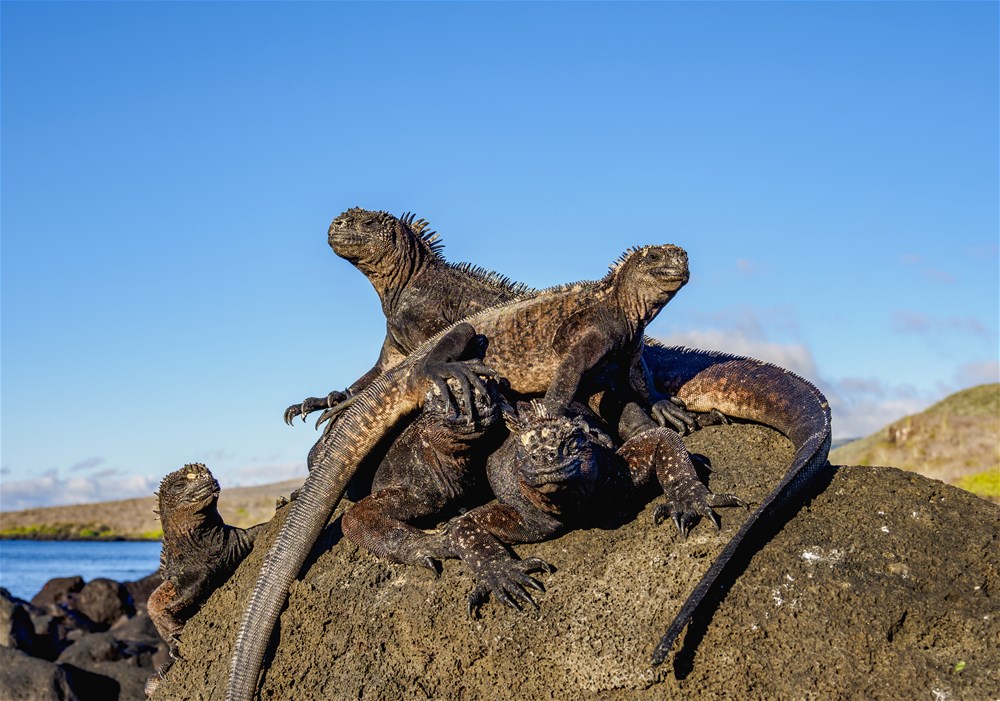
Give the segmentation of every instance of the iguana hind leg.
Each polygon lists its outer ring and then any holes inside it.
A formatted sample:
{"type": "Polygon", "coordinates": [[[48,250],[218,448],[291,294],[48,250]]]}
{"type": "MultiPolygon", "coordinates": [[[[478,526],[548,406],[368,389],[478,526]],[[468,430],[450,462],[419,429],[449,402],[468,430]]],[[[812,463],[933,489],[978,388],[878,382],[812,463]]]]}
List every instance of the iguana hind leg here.
{"type": "Polygon", "coordinates": [[[447,506],[447,501],[441,494],[431,495],[398,486],[380,490],[363,499],[345,512],[342,522],[344,533],[351,541],[377,556],[401,563],[422,566],[439,573],[438,560],[448,554],[431,547],[433,542],[428,539],[427,533],[410,525],[406,521],[434,514],[447,506]]]}

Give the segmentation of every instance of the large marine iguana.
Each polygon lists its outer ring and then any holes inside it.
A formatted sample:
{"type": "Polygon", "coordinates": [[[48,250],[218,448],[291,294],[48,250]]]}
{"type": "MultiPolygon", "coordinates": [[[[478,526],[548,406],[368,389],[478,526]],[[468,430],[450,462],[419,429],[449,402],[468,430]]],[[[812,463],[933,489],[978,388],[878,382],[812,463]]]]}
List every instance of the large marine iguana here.
{"type": "MultiPolygon", "coordinates": [[[[157,493],[159,516],[163,532],[159,571],[164,580],[148,598],[148,613],[160,635],[168,644],[172,659],[178,656],[179,637],[187,620],[195,613],[214,590],[229,578],[251,549],[258,533],[266,523],[243,529],[225,524],[217,508],[220,487],[208,468],[200,463],[192,463],[168,474],[162,480],[157,493]]],[[[147,695],[151,694],[173,661],[163,664],[147,683],[147,695]]]]}
{"type": "MultiPolygon", "coordinates": [[[[641,355],[656,388],[670,401],[658,401],[651,409],[660,425],[670,424],[682,432],[696,426],[681,406],[702,414],[696,424],[718,422],[719,412],[728,417],[761,423],[782,432],[792,443],[796,454],[782,482],[772,490],[708,570],[680,611],[652,657],[655,665],[662,662],[677,636],[696,613],[704,613],[707,592],[721,580],[733,556],[758,523],[779,521],[782,511],[794,502],[797,489],[810,481],[826,463],[831,435],[829,405],[820,391],[808,381],[780,367],[749,358],[684,348],[668,348],[647,339],[641,355]]],[[[441,244],[436,235],[426,234],[426,220],[413,221],[412,215],[397,219],[384,212],[369,212],[355,207],[332,220],[327,239],[335,253],[356,265],[370,279],[380,295],[387,318],[386,347],[394,337],[412,344],[428,336],[464,310],[455,306],[468,299],[473,306],[505,295],[515,298],[534,292],[500,275],[465,264],[448,265],[440,254],[441,244]],[[403,271],[420,270],[420,275],[392,273],[398,265],[403,271]],[[448,289],[460,290],[462,294],[447,296],[448,289]]],[[[286,420],[332,404],[328,400],[311,398],[286,410],[286,420]]],[[[686,535],[690,512],[675,508],[672,515],[682,536],[686,535]]],[[[399,342],[392,348],[405,354],[409,346],[399,342]]],[[[707,515],[719,526],[710,511],[707,515]]]]}
{"type": "MultiPolygon", "coordinates": [[[[264,652],[289,588],[360,462],[376,442],[403,417],[419,407],[429,382],[434,381],[447,393],[443,380],[421,369],[431,360],[441,360],[442,345],[449,361],[461,356],[452,354],[459,344],[464,349],[477,332],[490,340],[483,360],[490,366],[477,365],[477,372],[500,375],[508,380],[514,392],[524,395],[544,394],[541,401],[552,414],[562,413],[573,399],[582,380],[615,361],[632,377],[646,326],[688,280],[687,253],[674,245],[637,248],[620,258],[604,278],[593,283],[559,286],[528,298],[481,311],[434,337],[351,399],[350,405],[310,454],[311,471],[292,506],[275,544],[268,554],[240,626],[227,689],[227,701],[252,698],[264,652]]],[[[482,382],[467,376],[470,407],[472,386],[485,393],[482,382]]],[[[702,485],[702,501],[707,509],[710,492],[702,485]]]]}

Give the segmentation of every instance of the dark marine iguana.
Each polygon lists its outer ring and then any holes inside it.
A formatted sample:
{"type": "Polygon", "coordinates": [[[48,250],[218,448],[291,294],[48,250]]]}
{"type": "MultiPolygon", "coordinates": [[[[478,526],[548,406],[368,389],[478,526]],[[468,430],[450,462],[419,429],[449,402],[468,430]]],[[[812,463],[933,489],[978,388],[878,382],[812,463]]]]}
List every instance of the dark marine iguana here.
{"type": "MultiPolygon", "coordinates": [[[[752,359],[693,349],[668,348],[647,339],[641,355],[647,370],[655,381],[654,386],[671,401],[660,400],[651,409],[659,424],[669,424],[683,432],[696,426],[681,406],[701,414],[696,425],[719,422],[719,412],[725,416],[762,423],[783,433],[792,443],[796,455],[785,476],[732,539],[696,587],[654,653],[653,664],[661,663],[675,640],[692,616],[707,607],[705,594],[719,581],[728,564],[756,523],[778,521],[782,511],[793,502],[798,488],[809,482],[826,463],[830,438],[829,404],[816,386],[783,368],[752,359]]],[[[478,305],[505,292],[513,298],[534,292],[500,275],[464,264],[450,265],[443,260],[436,235],[424,235],[427,224],[408,215],[399,220],[384,212],[369,212],[355,207],[333,220],[327,236],[333,251],[356,265],[371,280],[382,299],[387,318],[387,345],[397,329],[399,338],[413,342],[427,336],[459,312],[453,305],[467,299],[478,305]],[[435,315],[443,290],[461,290],[461,294],[448,297],[448,305],[435,315]],[[397,265],[404,271],[421,270],[419,275],[392,273],[397,265]]],[[[286,419],[332,404],[326,400],[312,398],[287,410],[286,419]]],[[[686,535],[690,513],[676,508],[672,515],[682,536],[686,535]]],[[[395,348],[405,353],[407,347],[396,343],[395,348]]],[[[718,520],[710,511],[708,515],[718,527],[718,520]]]]}
{"type": "MultiPolygon", "coordinates": [[[[661,427],[639,429],[619,449],[599,421],[586,407],[575,405],[573,418],[549,413],[542,404],[521,402],[516,413],[509,407],[504,416],[511,433],[501,446],[487,458],[487,477],[497,500],[450,519],[439,532],[423,536],[429,543],[422,547],[440,557],[459,557],[471,570],[476,584],[467,598],[470,617],[492,594],[502,603],[519,609],[524,605],[538,607],[528,589],[545,590],[529,573],[541,570],[551,571],[551,566],[539,558],[515,559],[507,546],[544,540],[570,528],[593,520],[599,498],[601,505],[648,485],[655,475],[663,486],[672,478],[695,473],[681,438],[675,431],[661,427]]],[[[730,495],[713,495],[712,506],[740,506],[743,502],[730,495]]],[[[659,523],[664,512],[658,507],[654,519],[659,523]]],[[[619,427],[622,432],[633,432],[631,428],[619,427]]]]}
{"type": "MultiPolygon", "coordinates": [[[[187,620],[197,611],[213,591],[229,578],[251,549],[258,533],[266,523],[246,529],[225,525],[217,507],[220,488],[209,469],[201,463],[192,463],[170,473],[162,480],[157,493],[159,516],[163,532],[159,571],[163,581],[148,598],[148,613],[160,635],[168,644],[172,659],[178,656],[179,637],[187,620]]],[[[160,667],[147,683],[147,695],[150,695],[171,664],[172,660],[160,667]]]]}
{"type": "Polygon", "coordinates": [[[501,395],[497,382],[490,380],[486,383],[487,393],[474,392],[472,407],[464,405],[465,398],[449,383],[450,394],[443,394],[440,387],[433,385],[425,396],[422,411],[392,442],[375,469],[368,494],[359,499],[347,493],[356,503],[347,509],[342,518],[343,533],[347,538],[376,555],[402,563],[424,566],[437,573],[440,554],[427,548],[426,532],[413,526],[413,522],[424,517],[433,517],[433,523],[440,522],[442,513],[473,502],[480,503],[488,496],[485,487],[485,460],[502,438],[503,422],[500,418],[501,395]]]}
{"type": "MultiPolygon", "coordinates": [[[[568,407],[582,381],[611,362],[617,362],[631,378],[641,348],[644,328],[688,280],[686,252],[676,246],[666,245],[634,249],[617,262],[605,278],[593,283],[561,286],[540,292],[536,296],[483,310],[432,338],[355,396],[328,433],[321,437],[309,458],[311,470],[273,546],[267,556],[242,621],[231,665],[227,701],[245,700],[253,697],[265,649],[290,586],[364,456],[400,419],[418,409],[434,374],[421,370],[430,360],[441,360],[442,345],[451,352],[460,345],[464,350],[477,332],[489,340],[483,360],[474,370],[482,375],[499,374],[508,380],[512,391],[521,395],[543,395],[542,402],[551,413],[561,413],[568,407]]],[[[468,393],[474,387],[486,394],[484,383],[467,375],[468,393]]],[[[700,486],[705,509],[711,492],[700,486]]],[[[448,352],[445,361],[461,357],[448,352]]],[[[439,376],[435,382],[447,393],[439,376]]]]}

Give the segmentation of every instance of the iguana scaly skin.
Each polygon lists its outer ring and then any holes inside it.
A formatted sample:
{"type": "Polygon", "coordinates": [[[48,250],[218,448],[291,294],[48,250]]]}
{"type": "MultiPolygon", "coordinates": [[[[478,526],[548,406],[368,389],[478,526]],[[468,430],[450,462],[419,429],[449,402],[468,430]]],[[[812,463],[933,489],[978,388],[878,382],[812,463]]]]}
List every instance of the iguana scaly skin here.
{"type": "MultiPolygon", "coordinates": [[[[194,462],[168,474],[161,482],[158,492],[158,512],[163,532],[160,562],[160,571],[163,581],[148,598],[148,612],[161,637],[168,643],[172,658],[178,655],[179,638],[185,623],[200,607],[213,591],[229,578],[251,549],[257,534],[265,523],[246,529],[233,527],[224,523],[217,507],[220,490],[218,483],[205,465],[194,462]]],[[[147,695],[151,693],[171,664],[167,662],[147,683],[147,695]]]]}
{"type": "MultiPolygon", "coordinates": [[[[227,701],[252,698],[265,649],[289,587],[360,462],[378,441],[403,416],[419,408],[432,373],[415,371],[438,354],[441,345],[452,346],[461,340],[463,350],[477,331],[490,341],[483,360],[509,382],[513,391],[525,395],[544,394],[543,403],[552,414],[564,412],[585,376],[613,361],[630,370],[638,358],[644,328],[688,280],[686,252],[674,245],[639,248],[622,257],[603,280],[592,283],[562,286],[541,292],[536,296],[479,312],[423,345],[353,398],[350,406],[310,454],[311,472],[292,506],[275,546],[268,554],[242,622],[231,667],[227,701]]],[[[477,381],[483,394],[487,388],[477,381]]]]}

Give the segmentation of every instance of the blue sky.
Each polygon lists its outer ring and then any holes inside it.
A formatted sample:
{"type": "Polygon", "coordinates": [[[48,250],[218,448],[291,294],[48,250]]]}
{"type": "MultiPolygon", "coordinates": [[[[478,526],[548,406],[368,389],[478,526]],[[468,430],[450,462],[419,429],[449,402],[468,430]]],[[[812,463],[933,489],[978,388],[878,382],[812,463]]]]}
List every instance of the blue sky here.
{"type": "Polygon", "coordinates": [[[419,213],[443,235],[448,259],[473,261],[535,286],[599,277],[628,245],[671,242],[688,249],[693,279],[649,329],[671,341],[765,357],[817,380],[833,403],[835,436],[860,435],[968,385],[998,380],[998,7],[996,3],[512,3],[2,3],[2,448],[1,509],[150,494],[161,476],[186,462],[205,461],[227,487],[303,475],[305,454],[317,436],[310,425],[285,426],[280,417],[287,404],[349,384],[374,362],[384,329],[376,297],[363,277],[327,248],[325,233],[331,218],[350,206],[419,213]]]}

